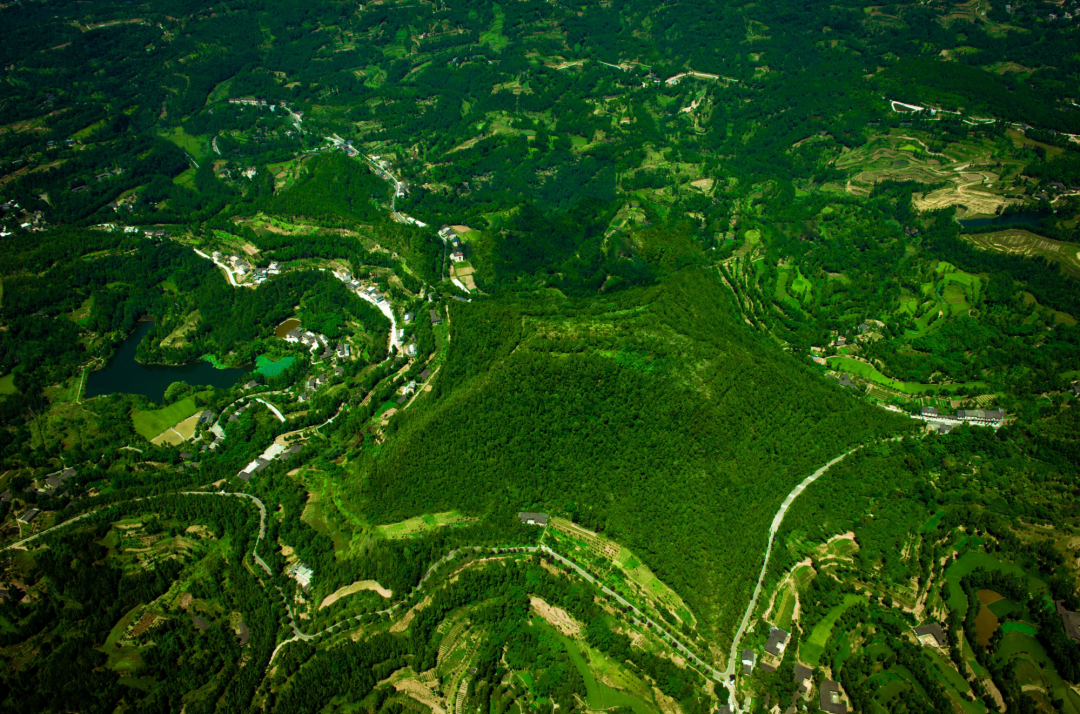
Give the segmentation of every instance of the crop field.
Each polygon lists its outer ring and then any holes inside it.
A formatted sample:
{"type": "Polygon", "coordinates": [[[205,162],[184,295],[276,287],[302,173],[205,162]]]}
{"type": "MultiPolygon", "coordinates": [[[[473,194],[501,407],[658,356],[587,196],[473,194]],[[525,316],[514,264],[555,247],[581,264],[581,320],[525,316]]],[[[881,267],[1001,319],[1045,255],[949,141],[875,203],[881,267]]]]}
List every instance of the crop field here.
{"type": "Polygon", "coordinates": [[[1038,256],[1059,264],[1066,270],[1075,275],[1080,275],[1080,244],[1062,242],[1043,237],[1022,229],[1007,229],[990,233],[968,234],[963,236],[980,248],[995,252],[1028,257],[1038,256]]]}
{"type": "Polygon", "coordinates": [[[175,144],[194,158],[195,160],[199,160],[210,152],[210,142],[205,136],[193,136],[188,134],[180,127],[175,127],[171,132],[161,134],[162,137],[175,144]]]}
{"type": "Polygon", "coordinates": [[[259,355],[256,359],[256,371],[260,374],[267,377],[274,377],[279,375],[291,366],[295,361],[295,356],[287,356],[274,360],[265,355],[259,355]]]}
{"type": "Polygon", "coordinates": [[[873,382],[905,394],[935,394],[943,392],[953,392],[962,386],[984,389],[988,386],[981,382],[963,383],[957,383],[942,385],[932,385],[899,381],[885,376],[873,366],[861,361],[849,357],[839,356],[829,356],[827,361],[830,368],[856,375],[873,382]]]}
{"type": "Polygon", "coordinates": [[[993,146],[989,144],[950,145],[944,152],[933,153],[920,139],[909,136],[894,135],[878,138],[838,159],[836,167],[854,172],[846,185],[846,191],[858,195],[868,195],[875,183],[888,180],[909,181],[930,185],[944,183],[948,186],[913,196],[913,204],[920,210],[936,210],[950,206],[965,206],[970,212],[993,214],[999,208],[1014,202],[1004,196],[1000,188],[1004,174],[1010,167],[998,168],[999,160],[993,157],[993,146]]]}
{"type": "Polygon", "coordinates": [[[840,605],[834,606],[829,612],[814,628],[810,635],[800,649],[800,658],[811,666],[817,666],[837,620],[841,617],[846,610],[859,603],[865,603],[865,597],[852,594],[847,594],[840,605]]]}
{"type": "Polygon", "coordinates": [[[391,540],[415,537],[426,531],[441,527],[457,525],[468,522],[473,519],[466,518],[456,511],[450,511],[441,513],[430,514],[414,517],[398,523],[377,526],[377,530],[384,537],[391,540]]]}
{"type": "Polygon", "coordinates": [[[193,415],[198,411],[194,396],[190,396],[171,405],[155,410],[142,411],[133,410],[131,414],[135,431],[148,440],[152,440],[166,430],[193,415]]]}
{"type": "Polygon", "coordinates": [[[793,588],[789,586],[785,586],[781,593],[777,596],[778,600],[776,607],[776,613],[774,617],[776,627],[786,631],[790,631],[792,618],[796,601],[796,596],[793,588]]]}
{"type": "Polygon", "coordinates": [[[951,564],[945,571],[945,577],[948,584],[949,595],[947,602],[950,609],[958,612],[961,617],[966,616],[967,606],[967,599],[959,584],[959,580],[977,569],[982,568],[989,570],[999,570],[1007,574],[1017,575],[1022,577],[1026,574],[1023,569],[1013,564],[1004,562],[986,553],[973,551],[965,554],[951,564]]]}

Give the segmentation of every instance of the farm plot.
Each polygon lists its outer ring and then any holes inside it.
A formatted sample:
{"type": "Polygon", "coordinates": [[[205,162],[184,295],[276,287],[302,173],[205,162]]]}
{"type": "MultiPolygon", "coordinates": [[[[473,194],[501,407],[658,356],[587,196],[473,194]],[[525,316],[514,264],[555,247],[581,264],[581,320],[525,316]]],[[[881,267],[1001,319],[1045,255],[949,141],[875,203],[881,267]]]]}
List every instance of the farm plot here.
{"type": "Polygon", "coordinates": [[[965,145],[961,147],[950,146],[945,153],[933,153],[918,139],[898,135],[879,138],[841,157],[836,167],[854,172],[846,185],[847,192],[859,195],[868,195],[876,182],[889,180],[910,181],[931,185],[945,183],[949,185],[913,197],[913,204],[920,210],[936,210],[950,206],[961,206],[974,213],[995,213],[997,209],[1014,202],[1001,192],[1003,169],[997,167],[998,160],[993,158],[991,146],[965,145]]]}
{"type": "Polygon", "coordinates": [[[475,520],[463,516],[455,511],[417,516],[398,523],[377,526],[377,531],[387,539],[402,539],[415,537],[426,531],[441,527],[457,525],[475,520]]]}
{"type": "Polygon", "coordinates": [[[1067,271],[1080,276],[1080,244],[1061,242],[1037,235],[1026,230],[1008,229],[991,233],[969,234],[963,237],[982,249],[1001,253],[1031,257],[1038,256],[1059,264],[1067,271]]]}

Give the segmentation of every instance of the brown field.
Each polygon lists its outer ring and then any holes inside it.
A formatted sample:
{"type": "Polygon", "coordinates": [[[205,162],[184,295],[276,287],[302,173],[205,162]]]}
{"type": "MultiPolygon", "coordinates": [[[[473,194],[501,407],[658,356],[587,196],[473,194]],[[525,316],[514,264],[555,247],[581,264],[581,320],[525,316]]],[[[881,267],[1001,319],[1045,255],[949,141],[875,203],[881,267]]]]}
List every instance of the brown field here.
{"type": "Polygon", "coordinates": [[[393,592],[381,586],[378,582],[370,580],[356,582],[348,586],[344,586],[325,598],[319,606],[320,610],[331,605],[335,602],[342,598],[360,591],[369,590],[374,591],[384,598],[390,598],[393,592]]]}
{"type": "Polygon", "coordinates": [[[1005,229],[997,232],[965,235],[966,239],[983,249],[1007,254],[1027,256],[1040,256],[1062,265],[1065,270],[1076,275],[1080,275],[1080,244],[1062,242],[1043,237],[1023,229],[1005,229]]]}
{"type": "Polygon", "coordinates": [[[568,636],[576,636],[580,631],[580,627],[566,611],[560,608],[550,605],[542,599],[534,596],[530,596],[530,602],[533,609],[545,620],[556,628],[561,633],[568,636]]]}
{"type": "Polygon", "coordinates": [[[867,196],[876,182],[885,180],[912,181],[927,184],[947,182],[948,186],[912,197],[913,204],[921,211],[934,210],[956,205],[967,209],[961,213],[993,214],[999,209],[1016,201],[1005,197],[1001,191],[1002,174],[989,147],[973,146],[949,146],[946,153],[932,152],[919,138],[898,134],[878,138],[838,159],[836,167],[856,171],[844,187],[848,193],[867,196]]]}

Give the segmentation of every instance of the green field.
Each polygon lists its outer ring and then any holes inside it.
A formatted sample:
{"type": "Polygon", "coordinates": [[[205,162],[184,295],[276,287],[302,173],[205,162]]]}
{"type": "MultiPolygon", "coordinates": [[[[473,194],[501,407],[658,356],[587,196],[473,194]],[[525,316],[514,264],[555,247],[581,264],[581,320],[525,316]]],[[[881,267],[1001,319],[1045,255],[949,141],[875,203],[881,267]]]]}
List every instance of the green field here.
{"type": "Polygon", "coordinates": [[[260,374],[267,377],[274,377],[279,375],[291,366],[295,361],[295,357],[291,356],[282,357],[275,361],[264,355],[259,355],[256,359],[256,371],[260,374]]]}
{"type": "Polygon", "coordinates": [[[958,612],[961,617],[965,617],[968,605],[966,596],[959,583],[961,579],[975,570],[981,568],[989,570],[999,570],[1009,574],[1025,577],[1025,573],[1023,569],[1013,564],[1003,562],[984,552],[971,551],[965,554],[951,564],[945,571],[945,575],[948,586],[949,595],[947,602],[949,608],[958,612]]]}
{"type": "Polygon", "coordinates": [[[480,44],[487,44],[494,50],[499,51],[506,46],[509,40],[503,33],[503,29],[505,13],[498,4],[494,4],[493,7],[495,18],[491,27],[480,35],[480,44]]]}
{"type": "Polygon", "coordinates": [[[195,394],[161,409],[145,411],[133,410],[131,414],[135,431],[149,441],[181,421],[195,414],[199,409],[196,405],[195,394]]]}
{"type": "Polygon", "coordinates": [[[847,594],[841,604],[834,606],[814,628],[809,637],[803,644],[800,650],[800,658],[809,665],[815,667],[817,666],[837,620],[843,615],[845,611],[857,604],[867,602],[863,596],[847,594]]]}
{"type": "Polygon", "coordinates": [[[845,372],[862,377],[870,381],[906,394],[935,394],[941,392],[954,392],[961,387],[966,387],[974,389],[988,389],[987,384],[980,382],[957,383],[942,385],[932,385],[904,382],[887,377],[871,365],[852,358],[841,356],[831,356],[826,358],[830,368],[845,372]]]}
{"type": "Polygon", "coordinates": [[[626,707],[632,709],[635,714],[655,714],[655,708],[646,704],[636,697],[626,692],[617,690],[598,680],[579,649],[580,644],[559,633],[559,638],[563,643],[571,660],[581,675],[585,683],[589,708],[593,710],[602,710],[617,707],[626,707]]]}
{"type": "Polygon", "coordinates": [[[198,162],[210,152],[210,142],[204,136],[193,136],[188,134],[180,127],[175,127],[171,132],[159,134],[164,138],[173,143],[186,152],[198,162]]]}
{"type": "Polygon", "coordinates": [[[414,517],[398,523],[377,526],[377,529],[382,536],[388,539],[401,539],[415,537],[427,531],[441,527],[456,525],[470,520],[455,511],[449,511],[441,513],[430,514],[414,517]]]}
{"type": "Polygon", "coordinates": [[[793,588],[787,585],[777,597],[778,601],[776,605],[775,626],[786,631],[790,631],[791,622],[795,606],[796,598],[793,588]]]}
{"type": "Polygon", "coordinates": [[[13,394],[17,392],[14,383],[14,373],[9,373],[0,378],[0,395],[5,394],[13,394]]]}

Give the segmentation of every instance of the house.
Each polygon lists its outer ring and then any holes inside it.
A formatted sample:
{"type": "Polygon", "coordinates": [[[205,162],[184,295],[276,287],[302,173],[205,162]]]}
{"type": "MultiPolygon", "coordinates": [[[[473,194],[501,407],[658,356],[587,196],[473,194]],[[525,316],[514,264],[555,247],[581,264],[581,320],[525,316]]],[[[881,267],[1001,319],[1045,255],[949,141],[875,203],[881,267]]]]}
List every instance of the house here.
{"type": "Polygon", "coordinates": [[[272,261],[269,265],[267,270],[268,274],[275,275],[280,273],[280,264],[276,261],[272,261]]]}
{"type": "Polygon", "coordinates": [[[417,353],[417,347],[416,343],[410,343],[405,347],[406,354],[410,357],[415,357],[417,353]]]}
{"type": "Polygon", "coordinates": [[[839,384],[844,387],[853,388],[856,386],[855,384],[849,375],[844,374],[839,377],[839,384]]]}
{"type": "Polygon", "coordinates": [[[1057,613],[1061,616],[1067,637],[1073,641],[1080,642],[1080,613],[1068,611],[1060,600],[1056,602],[1057,613]]]}
{"type": "Polygon", "coordinates": [[[258,382],[254,380],[250,380],[244,385],[245,389],[253,389],[259,386],[258,382]]]}
{"type": "Polygon", "coordinates": [[[839,336],[832,343],[834,347],[842,347],[847,345],[847,339],[843,336],[839,336]]]}
{"type": "Polygon", "coordinates": [[[0,495],[0,502],[9,503],[12,499],[12,494],[10,490],[4,490],[0,495]]]}
{"type": "Polygon", "coordinates": [[[48,489],[52,490],[57,488],[61,486],[63,482],[58,476],[51,476],[46,479],[46,484],[48,489]]]}
{"type": "Polygon", "coordinates": [[[306,590],[309,586],[314,573],[314,571],[302,562],[299,562],[287,568],[285,572],[287,576],[293,578],[300,586],[306,590]]]}
{"type": "Polygon", "coordinates": [[[932,429],[940,435],[945,435],[952,431],[957,425],[954,423],[948,423],[946,424],[939,424],[933,425],[932,429]]]}
{"type": "Polygon", "coordinates": [[[465,258],[463,252],[460,250],[454,250],[450,255],[450,260],[455,263],[464,262],[465,258]]]}
{"type": "Polygon", "coordinates": [[[796,663],[794,667],[794,678],[797,689],[808,692],[812,679],[813,670],[803,665],[796,663]]]}
{"type": "Polygon", "coordinates": [[[821,685],[820,692],[820,709],[831,714],[845,714],[847,710],[846,706],[842,701],[840,697],[840,685],[836,682],[831,680],[827,680],[821,685]]]}
{"type": "Polygon", "coordinates": [[[751,649],[743,649],[741,652],[741,656],[742,670],[744,675],[750,675],[756,663],[756,653],[751,649]]]}
{"type": "Polygon", "coordinates": [[[932,623],[914,628],[914,633],[920,642],[925,645],[936,647],[946,647],[948,640],[941,626],[936,623],[932,623]]]}
{"type": "Polygon", "coordinates": [[[431,375],[431,371],[426,368],[421,372],[419,373],[418,378],[421,381],[427,381],[431,375]]]}
{"type": "Polygon", "coordinates": [[[545,513],[533,512],[519,512],[518,517],[522,524],[532,525],[547,526],[549,515],[545,513]]]}
{"type": "Polygon", "coordinates": [[[778,657],[782,657],[787,642],[791,634],[778,628],[772,628],[768,639],[765,646],[765,651],[778,657]]]}
{"type": "Polygon", "coordinates": [[[971,409],[967,410],[958,410],[956,415],[960,420],[982,423],[1000,423],[1004,417],[1004,413],[1000,410],[994,410],[971,409]]]}
{"type": "Polygon", "coordinates": [[[190,619],[195,626],[201,631],[205,630],[209,627],[209,623],[204,619],[197,615],[192,615],[190,619]]]}
{"type": "Polygon", "coordinates": [[[18,521],[28,525],[31,522],[40,514],[40,510],[35,508],[30,508],[18,517],[18,521]]]}
{"type": "Polygon", "coordinates": [[[407,324],[412,322],[414,318],[414,313],[408,312],[403,315],[403,323],[407,324]]]}
{"type": "Polygon", "coordinates": [[[939,417],[939,412],[937,408],[927,406],[923,406],[921,410],[921,415],[925,417],[939,417]]]}
{"type": "Polygon", "coordinates": [[[732,711],[729,705],[720,705],[714,714],[732,714],[732,711]]]}
{"type": "Polygon", "coordinates": [[[237,639],[240,646],[243,647],[247,645],[250,635],[249,629],[242,619],[238,622],[237,633],[237,639]]]}
{"type": "Polygon", "coordinates": [[[441,324],[442,320],[441,316],[435,309],[431,309],[429,312],[432,325],[436,325],[441,324]]]}
{"type": "Polygon", "coordinates": [[[339,365],[334,368],[334,372],[336,376],[342,376],[344,373],[344,368],[339,365]]]}

